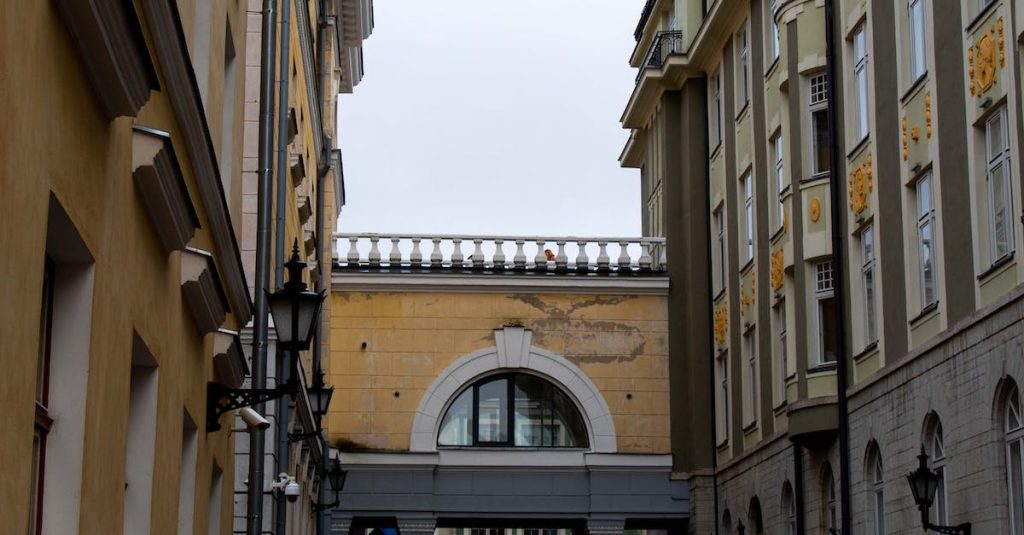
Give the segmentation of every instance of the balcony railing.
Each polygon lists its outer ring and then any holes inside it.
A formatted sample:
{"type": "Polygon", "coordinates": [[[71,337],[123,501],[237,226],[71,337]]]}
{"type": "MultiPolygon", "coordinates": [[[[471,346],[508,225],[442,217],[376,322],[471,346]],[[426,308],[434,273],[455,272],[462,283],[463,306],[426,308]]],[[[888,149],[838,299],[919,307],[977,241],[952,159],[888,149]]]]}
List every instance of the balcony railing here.
{"type": "Polygon", "coordinates": [[[649,272],[664,272],[666,268],[665,238],[616,238],[473,236],[468,235],[358,234],[335,233],[334,237],[334,257],[339,268],[375,268],[428,270],[443,269],[482,271],[521,271],[607,273],[623,274],[649,272]]]}
{"type": "Polygon", "coordinates": [[[634,33],[635,40],[639,41],[643,33],[644,28],[652,12],[656,0],[647,0],[642,10],[641,15],[634,33]]]}
{"type": "Polygon", "coordinates": [[[656,34],[649,50],[637,73],[636,80],[638,83],[646,69],[661,68],[669,56],[684,53],[684,45],[681,31],[664,31],[656,34]]]}

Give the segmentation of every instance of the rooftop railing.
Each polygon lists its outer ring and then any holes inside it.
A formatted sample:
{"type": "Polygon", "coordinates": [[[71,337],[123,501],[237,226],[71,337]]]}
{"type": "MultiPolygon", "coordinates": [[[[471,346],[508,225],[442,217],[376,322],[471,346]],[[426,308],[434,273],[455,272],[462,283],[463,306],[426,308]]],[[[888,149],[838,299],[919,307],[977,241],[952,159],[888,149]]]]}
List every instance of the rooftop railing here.
{"type": "Polygon", "coordinates": [[[430,270],[441,269],[492,271],[521,271],[603,273],[620,273],[664,272],[667,268],[665,258],[665,239],[652,237],[634,238],[599,237],[593,238],[569,237],[521,237],[503,236],[383,234],[359,233],[353,234],[335,233],[334,237],[334,259],[339,267],[357,269],[374,268],[430,270]]]}
{"type": "Polygon", "coordinates": [[[670,55],[685,53],[684,49],[683,36],[681,31],[665,31],[657,33],[652,41],[651,46],[643,62],[638,70],[636,80],[638,83],[644,73],[648,69],[657,68],[661,68],[670,55]]]}

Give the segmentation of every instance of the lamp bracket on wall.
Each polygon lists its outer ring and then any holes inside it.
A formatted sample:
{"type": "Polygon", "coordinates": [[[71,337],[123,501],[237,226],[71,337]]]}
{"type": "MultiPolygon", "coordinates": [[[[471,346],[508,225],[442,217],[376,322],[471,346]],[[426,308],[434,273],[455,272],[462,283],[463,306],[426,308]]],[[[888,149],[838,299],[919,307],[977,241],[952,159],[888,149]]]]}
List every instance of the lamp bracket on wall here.
{"type": "Polygon", "coordinates": [[[298,386],[297,382],[290,382],[271,389],[236,389],[230,388],[220,383],[209,382],[207,389],[207,432],[214,432],[222,429],[219,420],[220,416],[230,411],[260,403],[281,398],[287,394],[295,394],[298,386]]]}

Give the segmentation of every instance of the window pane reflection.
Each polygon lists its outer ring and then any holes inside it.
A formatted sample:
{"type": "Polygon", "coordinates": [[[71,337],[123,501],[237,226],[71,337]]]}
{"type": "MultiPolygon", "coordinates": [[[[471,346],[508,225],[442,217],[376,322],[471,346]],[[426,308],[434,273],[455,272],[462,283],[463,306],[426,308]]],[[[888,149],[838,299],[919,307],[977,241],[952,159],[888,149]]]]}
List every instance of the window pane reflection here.
{"type": "Polygon", "coordinates": [[[442,424],[438,439],[438,444],[444,446],[460,446],[471,445],[472,427],[472,411],[473,389],[469,387],[450,406],[442,424]]]}
{"type": "Polygon", "coordinates": [[[507,380],[503,378],[486,383],[478,387],[478,425],[477,440],[482,443],[507,442],[508,438],[508,419],[507,405],[508,387],[507,380]]]}

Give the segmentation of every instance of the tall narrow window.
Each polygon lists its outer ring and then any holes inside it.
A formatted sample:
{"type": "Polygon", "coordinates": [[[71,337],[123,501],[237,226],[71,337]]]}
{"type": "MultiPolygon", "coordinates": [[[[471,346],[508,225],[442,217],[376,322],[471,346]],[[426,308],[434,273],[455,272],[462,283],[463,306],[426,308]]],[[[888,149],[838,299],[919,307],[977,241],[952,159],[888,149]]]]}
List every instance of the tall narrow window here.
{"type": "Polygon", "coordinates": [[[854,32],[853,37],[854,71],[854,87],[856,112],[856,140],[862,139],[869,134],[868,72],[868,59],[866,41],[866,23],[861,23],[854,32]]]}
{"type": "Polygon", "coordinates": [[[221,533],[221,503],[223,472],[215,462],[212,468],[208,510],[208,531],[209,535],[217,535],[221,533]]]}
{"type": "Polygon", "coordinates": [[[913,83],[925,74],[926,68],[925,41],[924,6],[924,0],[910,0],[908,4],[908,14],[909,44],[910,82],[913,83]]]}
{"type": "Polygon", "coordinates": [[[718,444],[721,445],[728,441],[729,437],[730,408],[729,399],[729,373],[728,352],[721,352],[717,358],[718,393],[717,414],[716,422],[718,427],[718,444]]]}
{"type": "Polygon", "coordinates": [[[782,515],[785,527],[784,532],[785,535],[797,535],[796,516],[796,510],[792,487],[787,480],[783,486],[781,505],[782,515]]]}
{"type": "Polygon", "coordinates": [[[885,524],[884,491],[884,486],[883,467],[880,453],[876,448],[873,459],[870,476],[870,488],[871,502],[873,511],[874,531],[876,535],[886,535],[885,524]]]}
{"type": "Polygon", "coordinates": [[[726,277],[726,254],[724,206],[718,208],[714,213],[715,241],[715,257],[716,265],[714,281],[716,294],[724,288],[726,277]]]}
{"type": "Polygon", "coordinates": [[[812,170],[815,175],[826,174],[830,169],[829,128],[828,113],[827,109],[829,96],[828,81],[825,74],[810,77],[810,90],[809,99],[810,121],[812,133],[812,170]]]}
{"type": "Polygon", "coordinates": [[[1024,406],[1022,406],[1019,390],[1015,384],[1006,399],[1005,418],[1005,426],[1007,449],[1007,477],[1011,515],[1011,535],[1024,535],[1024,406]]]}
{"type": "Polygon", "coordinates": [[[715,114],[713,135],[714,145],[710,148],[712,150],[721,145],[723,137],[722,132],[722,128],[724,117],[722,102],[722,92],[721,69],[712,76],[712,92],[714,104],[713,107],[715,114]]]}
{"type": "Polygon", "coordinates": [[[753,258],[754,250],[754,216],[753,193],[753,181],[749,171],[741,178],[740,185],[742,193],[744,210],[743,215],[743,242],[741,243],[743,263],[744,265],[753,258]]]}
{"type": "Polygon", "coordinates": [[[777,335],[775,346],[775,365],[774,363],[775,374],[774,383],[775,387],[774,398],[777,405],[786,399],[786,380],[788,372],[787,343],[786,305],[784,299],[775,306],[773,318],[777,335]]]}
{"type": "Polygon", "coordinates": [[[772,229],[779,229],[785,224],[785,212],[782,194],[785,189],[785,181],[783,169],[783,149],[782,134],[780,129],[771,139],[770,145],[772,157],[774,161],[774,189],[773,193],[775,198],[772,200],[775,204],[775,210],[772,211],[773,221],[772,229]]]}
{"type": "Polygon", "coordinates": [[[861,274],[862,279],[863,301],[864,341],[865,346],[877,340],[877,322],[875,266],[873,225],[868,225],[862,231],[860,237],[862,257],[861,274]]]}
{"type": "Polygon", "coordinates": [[[989,207],[990,262],[994,262],[1007,255],[1014,249],[1012,210],[1012,194],[1010,172],[1010,149],[1005,105],[991,115],[986,122],[985,130],[987,163],[987,183],[989,207]]]}
{"type": "Polygon", "coordinates": [[[837,503],[834,478],[830,466],[826,464],[822,480],[822,502],[824,506],[823,513],[823,533],[837,533],[839,528],[837,509],[837,503]]]}
{"type": "Polygon", "coordinates": [[[834,274],[831,260],[815,264],[815,285],[814,292],[817,336],[816,343],[816,350],[818,357],[818,364],[834,363],[836,359],[836,351],[839,343],[835,328],[836,322],[836,306],[834,298],[834,274]]]}
{"type": "Polygon", "coordinates": [[[931,523],[939,525],[947,525],[948,521],[946,476],[945,472],[946,458],[944,451],[944,446],[942,425],[937,416],[933,414],[926,426],[926,451],[929,456],[932,470],[940,476],[938,482],[933,505],[929,513],[931,523]]]}
{"type": "Polygon", "coordinates": [[[744,21],[739,32],[737,33],[736,38],[738,50],[738,59],[737,64],[739,71],[737,75],[738,88],[737,93],[738,100],[737,107],[741,110],[749,101],[750,92],[749,69],[749,46],[747,25],[747,21],[744,21]]]}
{"type": "Polygon", "coordinates": [[[769,15],[771,36],[770,47],[771,56],[770,57],[771,62],[779,58],[780,51],[780,42],[779,27],[777,23],[776,16],[779,0],[771,0],[769,7],[769,15]]]}
{"type": "Polygon", "coordinates": [[[139,336],[135,335],[133,340],[128,412],[125,470],[124,514],[123,532],[142,535],[150,533],[156,438],[158,377],[157,363],[139,336]]]}
{"type": "Polygon", "coordinates": [[[230,21],[225,23],[225,44],[222,115],[221,131],[220,172],[225,191],[225,197],[231,200],[234,172],[234,120],[236,85],[236,53],[230,21]]]}
{"type": "Polygon", "coordinates": [[[756,327],[750,329],[744,336],[744,348],[747,360],[747,366],[745,383],[747,387],[745,394],[746,403],[744,409],[746,416],[744,424],[747,426],[757,423],[759,407],[757,361],[757,346],[756,327]]]}
{"type": "Polygon", "coordinates": [[[179,484],[178,521],[178,535],[191,535],[194,531],[194,516],[197,446],[197,428],[191,417],[185,412],[183,419],[183,428],[179,484]]]}
{"type": "Polygon", "coordinates": [[[43,485],[42,486],[45,462],[46,440],[53,422],[48,413],[48,400],[50,376],[49,370],[53,308],[54,263],[47,257],[44,269],[37,352],[35,423],[32,456],[32,472],[30,501],[29,534],[35,535],[41,532],[43,485]]]}
{"type": "Polygon", "coordinates": [[[935,264],[934,253],[935,211],[932,190],[932,178],[930,174],[926,174],[916,182],[919,269],[920,291],[920,304],[922,309],[937,301],[935,264]]]}

